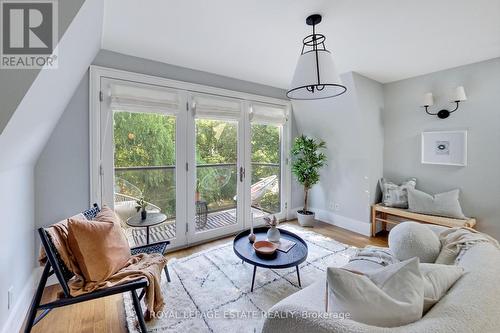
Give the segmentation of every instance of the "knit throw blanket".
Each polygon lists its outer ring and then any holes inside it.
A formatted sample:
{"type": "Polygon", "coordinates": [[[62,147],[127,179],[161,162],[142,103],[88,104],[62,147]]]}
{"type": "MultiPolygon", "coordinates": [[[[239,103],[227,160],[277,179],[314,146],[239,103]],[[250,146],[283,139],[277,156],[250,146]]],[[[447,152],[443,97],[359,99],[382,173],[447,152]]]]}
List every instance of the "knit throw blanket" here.
{"type": "Polygon", "coordinates": [[[358,249],[357,253],[351,258],[350,258],[349,262],[358,261],[370,261],[378,264],[382,266],[385,266],[399,262],[394,256],[391,251],[387,248],[372,246],[368,246],[362,249],[358,249]]]}
{"type": "Polygon", "coordinates": [[[441,251],[436,261],[437,264],[447,264],[449,265],[458,263],[460,259],[467,249],[479,243],[490,243],[498,249],[500,249],[500,246],[497,240],[486,234],[477,231],[471,228],[463,227],[451,228],[442,232],[439,236],[441,243],[441,251]]]}
{"type": "MultiPolygon", "coordinates": [[[[77,262],[68,245],[68,234],[67,219],[55,224],[47,229],[48,234],[60,257],[67,267],[75,276],[67,282],[72,296],[77,296],[97,290],[107,288],[143,278],[148,279],[148,285],[146,289],[145,302],[147,309],[145,316],[147,320],[150,319],[150,314],[161,311],[164,305],[164,301],[160,286],[161,273],[167,262],[166,258],[160,254],[148,254],[142,253],[131,256],[123,268],[104,281],[92,282],[85,280],[78,266],[77,262]]],[[[41,247],[38,260],[43,267],[47,260],[45,250],[41,247]]]]}

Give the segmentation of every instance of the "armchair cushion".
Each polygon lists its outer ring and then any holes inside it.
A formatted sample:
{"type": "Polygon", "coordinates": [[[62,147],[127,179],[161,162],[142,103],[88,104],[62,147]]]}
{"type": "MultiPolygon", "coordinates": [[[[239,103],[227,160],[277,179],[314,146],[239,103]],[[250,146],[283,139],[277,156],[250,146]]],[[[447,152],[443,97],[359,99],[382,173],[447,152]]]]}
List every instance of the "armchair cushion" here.
{"type": "Polygon", "coordinates": [[[121,229],[119,221],[112,210],[107,207],[103,207],[102,211],[98,213],[94,221],[83,220],[79,219],[69,219],[68,228],[68,240],[69,246],[77,262],[82,274],[86,281],[100,282],[107,279],[125,266],[131,255],[130,248],[126,238],[121,229]]]}

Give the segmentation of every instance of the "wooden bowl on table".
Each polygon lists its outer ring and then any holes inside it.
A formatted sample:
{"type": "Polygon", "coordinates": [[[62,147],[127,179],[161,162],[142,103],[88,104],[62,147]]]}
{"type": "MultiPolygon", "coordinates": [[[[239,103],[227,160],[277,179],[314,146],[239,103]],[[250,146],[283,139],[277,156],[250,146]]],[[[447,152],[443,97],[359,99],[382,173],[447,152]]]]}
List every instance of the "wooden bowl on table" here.
{"type": "Polygon", "coordinates": [[[254,242],[253,247],[257,255],[264,257],[270,257],[274,255],[275,254],[278,247],[275,243],[270,242],[266,240],[260,240],[262,241],[258,241],[254,242]]]}

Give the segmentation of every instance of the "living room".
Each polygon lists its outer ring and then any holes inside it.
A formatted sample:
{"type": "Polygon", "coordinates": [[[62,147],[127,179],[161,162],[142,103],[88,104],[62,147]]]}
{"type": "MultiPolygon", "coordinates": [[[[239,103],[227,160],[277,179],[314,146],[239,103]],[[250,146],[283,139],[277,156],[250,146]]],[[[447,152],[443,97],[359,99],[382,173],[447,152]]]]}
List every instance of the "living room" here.
{"type": "Polygon", "coordinates": [[[306,332],[498,332],[500,254],[499,249],[500,143],[500,0],[378,1],[192,1],[77,0],[0,0],[3,20],[0,71],[0,201],[4,207],[0,275],[0,327],[2,332],[306,332]]]}

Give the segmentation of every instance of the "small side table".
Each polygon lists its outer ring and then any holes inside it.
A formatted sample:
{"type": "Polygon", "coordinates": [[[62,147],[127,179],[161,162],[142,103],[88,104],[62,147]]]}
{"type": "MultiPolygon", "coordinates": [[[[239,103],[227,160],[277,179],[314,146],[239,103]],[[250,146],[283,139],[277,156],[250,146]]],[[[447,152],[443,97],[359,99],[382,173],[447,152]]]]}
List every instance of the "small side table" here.
{"type": "Polygon", "coordinates": [[[162,213],[148,213],[146,219],[141,219],[141,214],[138,214],[131,217],[126,221],[126,224],[132,227],[146,228],[146,244],[150,244],[150,227],[163,223],[167,220],[167,216],[162,213]]]}

